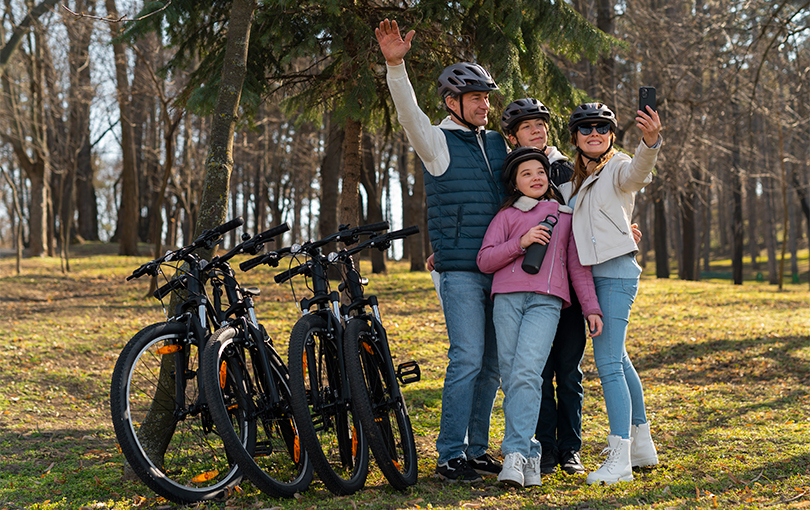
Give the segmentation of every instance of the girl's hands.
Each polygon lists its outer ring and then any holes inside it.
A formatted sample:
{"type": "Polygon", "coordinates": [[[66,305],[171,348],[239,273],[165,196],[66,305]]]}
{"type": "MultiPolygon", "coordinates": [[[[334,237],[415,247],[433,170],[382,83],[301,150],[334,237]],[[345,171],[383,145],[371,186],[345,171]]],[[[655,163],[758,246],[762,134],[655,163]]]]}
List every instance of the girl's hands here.
{"type": "Polygon", "coordinates": [[[540,244],[546,244],[550,241],[551,235],[545,226],[537,225],[529,230],[529,231],[520,238],[520,245],[523,250],[525,250],[532,244],[536,242],[540,244]]]}
{"type": "Polygon", "coordinates": [[[592,338],[601,335],[603,324],[602,320],[600,316],[595,314],[587,316],[588,327],[592,338]]]}
{"type": "Polygon", "coordinates": [[[636,119],[637,125],[642,132],[644,141],[647,147],[651,147],[657,143],[662,125],[658,113],[649,106],[646,106],[647,111],[645,113],[638,109],[636,119]]]}

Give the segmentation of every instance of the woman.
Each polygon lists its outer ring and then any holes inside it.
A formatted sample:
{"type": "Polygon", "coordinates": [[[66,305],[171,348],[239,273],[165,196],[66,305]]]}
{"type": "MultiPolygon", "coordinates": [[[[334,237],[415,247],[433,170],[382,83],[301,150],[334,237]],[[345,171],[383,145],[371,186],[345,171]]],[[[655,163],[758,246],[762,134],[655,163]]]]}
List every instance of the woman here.
{"type": "Polygon", "coordinates": [[[643,134],[634,158],[619,152],[613,147],[617,122],[615,114],[602,103],[586,103],[576,108],[568,120],[571,140],[577,151],[572,181],[560,187],[567,203],[574,208],[572,227],[581,264],[591,266],[599,304],[604,314],[602,335],[593,341],[594,357],[603,390],[610,427],[606,448],[607,458],[598,470],[589,474],[586,481],[590,484],[633,480],[632,467],[655,465],[658,461],[646,416],[642,384],[626,352],[625,341],[630,311],[637,292],[641,269],[634,258],[638,248],[632,234],[631,223],[636,193],[650,183],[662,140],[660,136],[661,125],[658,113],[648,107],[646,112],[637,111],[636,121],[643,134]]]}

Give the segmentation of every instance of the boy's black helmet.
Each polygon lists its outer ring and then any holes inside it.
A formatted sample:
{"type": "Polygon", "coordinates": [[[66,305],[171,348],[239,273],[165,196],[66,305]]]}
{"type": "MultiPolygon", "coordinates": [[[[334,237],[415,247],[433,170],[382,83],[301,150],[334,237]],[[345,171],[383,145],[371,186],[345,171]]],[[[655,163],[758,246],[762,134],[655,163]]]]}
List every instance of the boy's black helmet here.
{"type": "Polygon", "coordinates": [[[451,94],[457,96],[469,92],[489,92],[498,90],[498,87],[491,76],[484,68],[477,64],[466,62],[451,65],[445,68],[438,79],[438,92],[441,97],[444,98],[451,94]]]}
{"type": "Polygon", "coordinates": [[[617,120],[615,114],[607,106],[602,103],[585,103],[577,107],[571,114],[568,125],[570,133],[573,135],[577,127],[582,124],[590,124],[600,122],[607,122],[612,126],[613,130],[617,130],[617,120]]]}
{"type": "Polygon", "coordinates": [[[512,183],[518,168],[521,163],[530,160],[539,160],[548,174],[550,165],[547,157],[543,151],[534,147],[518,147],[510,152],[506,157],[503,164],[502,179],[507,190],[512,183]]]}
{"type": "Polygon", "coordinates": [[[550,122],[550,113],[547,107],[537,100],[533,98],[524,98],[513,101],[509,104],[502,114],[500,123],[503,134],[510,134],[521,121],[532,119],[543,119],[548,125],[550,122]]]}

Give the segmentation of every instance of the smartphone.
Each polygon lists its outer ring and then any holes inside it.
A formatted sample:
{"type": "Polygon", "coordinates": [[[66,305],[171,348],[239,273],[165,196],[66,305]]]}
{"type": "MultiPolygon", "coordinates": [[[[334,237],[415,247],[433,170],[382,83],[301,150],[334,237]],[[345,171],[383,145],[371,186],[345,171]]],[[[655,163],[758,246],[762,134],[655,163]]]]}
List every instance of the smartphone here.
{"type": "Polygon", "coordinates": [[[656,89],[653,87],[644,86],[639,88],[639,93],[638,110],[639,110],[645,113],[648,113],[645,107],[649,105],[654,112],[656,109],[656,89]]]}

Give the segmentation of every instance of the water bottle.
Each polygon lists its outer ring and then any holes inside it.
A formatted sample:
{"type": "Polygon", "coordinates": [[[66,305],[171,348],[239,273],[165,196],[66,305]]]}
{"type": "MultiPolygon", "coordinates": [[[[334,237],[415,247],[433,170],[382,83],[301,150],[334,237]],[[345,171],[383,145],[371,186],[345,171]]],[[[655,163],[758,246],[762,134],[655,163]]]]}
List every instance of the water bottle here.
{"type": "MultiPolygon", "coordinates": [[[[533,243],[527,248],[521,268],[528,274],[537,274],[539,271],[545,255],[548,244],[533,243]]],[[[549,214],[544,220],[538,224],[547,227],[549,235],[553,233],[553,228],[557,222],[557,217],[549,214]]]]}

